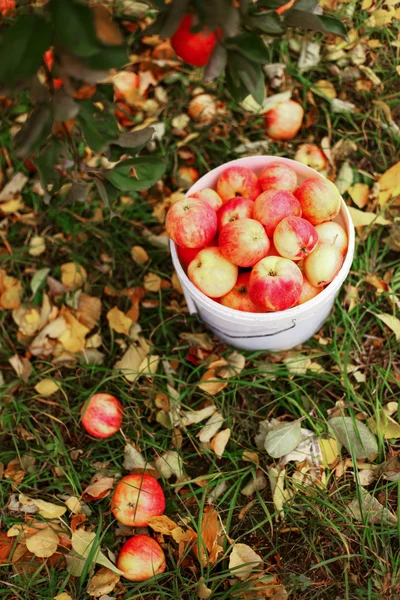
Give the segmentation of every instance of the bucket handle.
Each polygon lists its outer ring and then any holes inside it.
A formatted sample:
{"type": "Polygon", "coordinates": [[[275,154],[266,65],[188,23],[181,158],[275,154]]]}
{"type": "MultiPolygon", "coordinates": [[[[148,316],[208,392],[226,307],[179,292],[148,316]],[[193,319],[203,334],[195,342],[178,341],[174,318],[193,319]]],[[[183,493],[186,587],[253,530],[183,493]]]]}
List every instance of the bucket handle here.
{"type": "Polygon", "coordinates": [[[232,336],[213,326],[209,326],[214,332],[228,338],[235,339],[249,339],[271,337],[287,331],[292,329],[296,327],[296,323],[295,319],[292,319],[292,325],[286,328],[277,331],[273,333],[260,335],[248,335],[232,336]]]}

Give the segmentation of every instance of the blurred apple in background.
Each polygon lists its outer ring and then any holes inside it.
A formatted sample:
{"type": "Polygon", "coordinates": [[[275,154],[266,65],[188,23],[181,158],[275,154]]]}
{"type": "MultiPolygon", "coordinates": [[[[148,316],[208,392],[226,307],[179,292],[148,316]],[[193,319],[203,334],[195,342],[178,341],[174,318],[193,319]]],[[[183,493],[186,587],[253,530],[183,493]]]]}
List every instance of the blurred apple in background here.
{"type": "Polygon", "coordinates": [[[211,123],[215,118],[217,111],[216,103],[214,97],[208,94],[201,94],[194,97],[189,104],[188,111],[189,116],[195,121],[203,125],[207,125],[211,123]]]}
{"type": "Polygon", "coordinates": [[[292,100],[288,100],[278,104],[266,113],[264,117],[264,123],[266,132],[269,137],[275,140],[287,140],[291,139],[297,134],[301,127],[304,114],[304,110],[300,104],[292,100]]]}
{"type": "Polygon", "coordinates": [[[295,160],[312,168],[319,172],[323,173],[327,171],[329,163],[327,158],[321,148],[314,144],[301,144],[298,148],[294,158],[295,160]]]}

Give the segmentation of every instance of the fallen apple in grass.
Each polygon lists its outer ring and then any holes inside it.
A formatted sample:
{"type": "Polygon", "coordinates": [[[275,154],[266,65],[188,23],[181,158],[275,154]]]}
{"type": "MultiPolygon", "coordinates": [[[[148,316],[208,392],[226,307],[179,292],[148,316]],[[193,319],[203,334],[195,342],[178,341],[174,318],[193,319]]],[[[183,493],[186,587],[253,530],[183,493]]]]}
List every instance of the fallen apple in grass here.
{"type": "Polygon", "coordinates": [[[210,188],[206,188],[202,190],[191,194],[190,197],[205,201],[216,211],[220,208],[223,204],[222,200],[215,190],[210,188]]]}
{"type": "Polygon", "coordinates": [[[269,249],[270,243],[264,228],[261,223],[253,219],[239,219],[226,224],[222,229],[219,236],[219,245],[222,255],[233,264],[242,267],[251,267],[267,255],[269,249]]]}
{"type": "Polygon", "coordinates": [[[194,97],[189,104],[188,111],[189,116],[198,123],[205,125],[210,124],[214,119],[217,111],[216,106],[215,99],[211,95],[207,94],[201,94],[194,97]]]}
{"type": "Polygon", "coordinates": [[[238,275],[238,267],[227,260],[218,247],[209,247],[204,249],[199,252],[194,260],[188,265],[188,276],[191,282],[202,292],[207,296],[213,298],[218,298],[225,295],[233,288],[236,283],[238,275]]]}
{"type": "Polygon", "coordinates": [[[162,488],[155,478],[150,475],[140,473],[127,475],[121,479],[115,488],[111,503],[111,509],[115,518],[120,522],[128,526],[143,527],[147,526],[149,518],[156,516],[160,516],[164,513],[165,507],[165,496],[162,488]]]}
{"type": "Polygon", "coordinates": [[[139,582],[144,581],[156,575],[163,573],[166,568],[166,562],[165,555],[161,547],[156,540],[146,535],[138,535],[128,539],[122,547],[119,554],[117,562],[117,566],[124,574],[123,576],[130,581],[139,582]]]}
{"type": "Polygon", "coordinates": [[[250,298],[248,292],[248,288],[250,277],[250,271],[239,275],[235,285],[231,291],[220,299],[220,303],[224,306],[241,311],[257,313],[264,312],[264,309],[254,303],[250,298]]]}
{"type": "Polygon", "coordinates": [[[259,182],[263,191],[272,190],[286,191],[293,192],[297,187],[297,175],[294,170],[281,162],[273,162],[265,166],[262,170],[259,176],[259,182]]]}
{"type": "Polygon", "coordinates": [[[180,188],[187,190],[198,180],[199,176],[198,170],[193,167],[181,166],[178,170],[176,175],[174,178],[174,183],[180,188]]]}
{"type": "Polygon", "coordinates": [[[314,144],[301,144],[298,148],[294,158],[295,160],[312,168],[319,172],[327,171],[326,170],[328,167],[328,160],[321,148],[314,144]]]}
{"type": "Polygon", "coordinates": [[[256,304],[267,310],[276,311],[281,311],[290,308],[295,305],[301,294],[303,280],[303,276],[297,265],[292,261],[288,259],[275,256],[269,256],[259,261],[253,268],[250,276],[249,289],[249,298],[256,304]]]}
{"type": "Polygon", "coordinates": [[[304,271],[305,275],[311,284],[316,287],[322,287],[330,283],[336,276],[340,270],[343,264],[344,258],[339,249],[332,245],[324,243],[319,243],[315,249],[304,261],[304,271]]]}
{"type": "Polygon", "coordinates": [[[254,202],[248,198],[240,197],[234,197],[224,203],[219,209],[217,213],[218,231],[220,231],[225,225],[238,219],[251,218],[253,217],[254,202]]]}
{"type": "Polygon", "coordinates": [[[82,416],[82,425],[87,432],[94,437],[103,439],[114,435],[121,427],[123,416],[123,407],[116,397],[109,394],[101,393],[93,395],[87,403],[83,407],[81,412],[82,416]]]}
{"type": "Polygon", "coordinates": [[[236,196],[239,196],[247,198],[254,201],[261,192],[261,190],[257,175],[252,170],[245,167],[235,166],[237,167],[228,167],[220,176],[217,182],[216,190],[224,202],[236,196]]]}
{"type": "Polygon", "coordinates": [[[343,255],[346,254],[347,249],[348,245],[348,240],[346,232],[342,226],[337,223],[333,221],[329,221],[316,225],[316,228],[320,242],[332,245],[336,247],[343,255]]]}
{"type": "Polygon", "coordinates": [[[259,195],[254,203],[253,217],[259,221],[264,225],[268,237],[272,238],[275,228],[285,217],[292,216],[300,217],[302,213],[301,207],[299,202],[291,192],[285,190],[281,191],[273,189],[264,192],[259,195]]]}
{"type": "Polygon", "coordinates": [[[275,140],[287,140],[291,139],[297,134],[301,127],[304,114],[304,110],[300,104],[292,100],[288,100],[278,104],[266,113],[264,123],[266,132],[269,137],[275,140]]]}
{"type": "Polygon", "coordinates": [[[205,201],[194,198],[183,198],[172,205],[167,214],[166,221],[166,231],[170,238],[179,246],[183,246],[189,248],[199,248],[203,247],[213,239],[217,231],[217,218],[215,210],[205,201]]]}
{"type": "Polygon", "coordinates": [[[318,234],[314,226],[308,221],[300,217],[290,216],[285,218],[276,226],[273,237],[275,247],[280,255],[291,260],[299,260],[304,258],[312,252],[318,243],[318,234]]]}
{"type": "Polygon", "coordinates": [[[129,105],[134,105],[138,97],[138,90],[140,82],[139,76],[137,74],[130,71],[121,71],[113,77],[113,81],[115,97],[116,101],[126,102],[129,105]]]}
{"type": "Polygon", "coordinates": [[[329,221],[336,217],[340,210],[341,206],[341,197],[337,188],[332,182],[327,179],[323,179],[319,177],[314,177],[306,180],[295,190],[294,194],[300,203],[302,209],[303,217],[310,221],[314,225],[329,221]]]}

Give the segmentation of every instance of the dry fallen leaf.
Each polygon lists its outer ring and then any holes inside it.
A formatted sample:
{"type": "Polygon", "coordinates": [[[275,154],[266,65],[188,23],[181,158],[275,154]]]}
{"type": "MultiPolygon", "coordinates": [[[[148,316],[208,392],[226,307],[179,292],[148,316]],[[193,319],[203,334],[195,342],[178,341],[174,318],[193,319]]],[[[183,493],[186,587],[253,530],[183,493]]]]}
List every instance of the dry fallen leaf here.
{"type": "Polygon", "coordinates": [[[101,313],[101,302],[100,298],[89,295],[85,293],[80,293],[78,301],[78,306],[76,312],[76,316],[80,323],[87,327],[90,331],[97,325],[100,319],[101,313]]]}
{"type": "Polygon", "coordinates": [[[381,433],[385,439],[400,439],[400,424],[395,421],[390,415],[386,414],[384,410],[381,410],[377,418],[371,417],[368,421],[368,425],[372,432],[376,434],[381,433]]]}
{"type": "Polygon", "coordinates": [[[56,596],[53,600],[73,600],[73,599],[68,593],[64,592],[62,592],[62,593],[56,596]]]}
{"type": "Polygon", "coordinates": [[[199,388],[210,395],[215,395],[224,389],[228,385],[227,381],[219,379],[216,375],[216,369],[208,369],[202,376],[198,385],[199,388]]]}
{"type": "Polygon", "coordinates": [[[98,598],[107,594],[115,589],[115,587],[120,580],[120,576],[109,569],[102,566],[95,575],[93,575],[89,581],[87,589],[87,593],[91,596],[98,598]]]}
{"type": "Polygon", "coordinates": [[[62,506],[38,499],[31,498],[23,494],[20,494],[18,500],[22,506],[37,506],[39,515],[46,519],[56,519],[64,515],[67,509],[65,506],[62,506]]]}
{"type": "Polygon", "coordinates": [[[349,194],[356,206],[361,209],[365,207],[368,202],[369,190],[369,185],[361,183],[356,183],[349,188],[348,191],[349,194]]]}
{"type": "Polygon", "coordinates": [[[184,411],[176,424],[180,424],[185,427],[194,424],[196,424],[210,417],[216,410],[216,406],[212,404],[202,409],[195,411],[184,411]]]}
{"type": "Polygon", "coordinates": [[[94,16],[94,25],[97,38],[106,45],[122,45],[124,41],[121,31],[117,25],[112,19],[110,11],[104,6],[100,4],[95,4],[92,8],[94,16]]]}
{"type": "Polygon", "coordinates": [[[114,369],[121,371],[127,380],[132,383],[140,376],[140,367],[147,356],[149,351],[148,346],[147,349],[143,345],[132,344],[125,353],[122,358],[115,363],[114,369]]]}
{"type": "Polygon", "coordinates": [[[312,90],[317,94],[323,97],[326,97],[332,100],[337,97],[337,93],[333,84],[333,83],[327,80],[320,80],[313,84],[312,90]]]}
{"type": "Polygon", "coordinates": [[[218,375],[223,379],[233,378],[237,378],[244,368],[246,361],[245,357],[241,354],[236,351],[234,351],[227,357],[228,365],[224,366],[218,370],[218,375]]]}
{"type": "Polygon", "coordinates": [[[157,274],[153,273],[149,273],[145,275],[144,280],[144,287],[147,291],[154,292],[158,292],[160,289],[162,280],[161,279],[157,274]]]}
{"type": "Polygon", "coordinates": [[[219,535],[219,530],[218,515],[215,509],[210,507],[205,507],[201,526],[201,530],[198,539],[199,543],[193,546],[193,552],[198,559],[204,566],[208,564],[213,564],[216,560],[223,549],[217,542],[219,535]]]}
{"type": "Polygon", "coordinates": [[[39,236],[33,236],[30,241],[29,246],[29,254],[32,256],[40,256],[46,249],[46,245],[45,240],[43,237],[39,236]]]}
{"type": "Polygon", "coordinates": [[[26,383],[27,383],[32,372],[32,366],[29,360],[25,357],[21,357],[16,354],[10,358],[9,362],[13,368],[17,375],[19,377],[26,383]]]}
{"type": "Polygon", "coordinates": [[[3,188],[0,193],[0,203],[2,203],[14,199],[15,195],[20,193],[24,187],[28,180],[27,176],[20,172],[17,172],[12,178],[3,188]]]}
{"type": "Polygon", "coordinates": [[[214,451],[218,458],[221,458],[224,452],[226,446],[229,440],[232,431],[228,428],[221,431],[215,435],[211,442],[211,450],[214,451]]]}
{"type": "Polygon", "coordinates": [[[396,341],[400,341],[400,319],[397,318],[392,315],[385,313],[376,314],[378,313],[371,313],[373,314],[379,319],[385,323],[385,325],[391,329],[395,335],[396,339],[396,341]]]}
{"type": "Polygon", "coordinates": [[[168,536],[172,535],[172,531],[179,526],[167,516],[165,515],[158,516],[152,517],[148,520],[148,525],[155,531],[164,535],[168,536]]]}
{"type": "Polygon", "coordinates": [[[219,411],[215,411],[208,420],[206,424],[201,429],[197,436],[202,443],[208,442],[215,436],[222,426],[224,421],[224,417],[219,411]]]}
{"type": "Polygon", "coordinates": [[[200,581],[198,585],[197,586],[197,595],[200,600],[206,600],[211,596],[212,592],[212,590],[205,585],[204,581],[200,581]]]}
{"type": "Polygon", "coordinates": [[[59,383],[52,379],[48,378],[44,378],[37,383],[34,388],[40,395],[44,397],[48,397],[54,395],[60,388],[59,383]]]}
{"type": "Polygon", "coordinates": [[[172,475],[176,476],[178,480],[182,478],[184,474],[183,467],[183,463],[181,458],[178,452],[170,450],[164,453],[154,461],[157,469],[161,475],[167,479],[169,479],[172,475]]]}
{"type": "Polygon", "coordinates": [[[113,488],[115,481],[113,477],[107,477],[100,474],[95,474],[92,478],[90,483],[83,492],[83,495],[88,496],[94,499],[98,499],[103,498],[109,495],[112,488],[113,488]]]}
{"type": "Polygon", "coordinates": [[[86,270],[83,266],[73,262],[69,262],[61,265],[61,278],[63,285],[73,290],[81,288],[87,279],[87,274],[86,270]]]}
{"type": "Polygon", "coordinates": [[[69,496],[65,501],[65,503],[69,510],[75,515],[80,515],[82,512],[83,507],[81,502],[77,497],[73,496],[69,496]]]}
{"type": "Polygon", "coordinates": [[[376,215],[375,213],[362,211],[349,206],[348,205],[348,209],[354,225],[356,227],[362,227],[367,226],[372,224],[386,225],[391,224],[391,221],[387,219],[380,215],[376,215]]]}
{"type": "Polygon", "coordinates": [[[245,487],[241,490],[241,494],[247,497],[250,497],[255,494],[256,491],[261,491],[267,487],[267,480],[265,476],[261,470],[257,470],[255,477],[253,477],[245,487]]]}
{"type": "Polygon", "coordinates": [[[137,264],[142,265],[146,263],[149,259],[149,256],[145,249],[141,246],[133,246],[131,250],[131,254],[132,258],[137,264]]]}
{"type": "Polygon", "coordinates": [[[23,290],[22,283],[17,279],[13,277],[7,275],[6,271],[0,268],[0,309],[5,309],[14,310],[19,308],[23,294],[23,290]]]}
{"type": "Polygon", "coordinates": [[[128,317],[120,310],[115,306],[107,313],[107,318],[109,322],[110,327],[115,331],[122,334],[129,335],[130,329],[134,322],[128,317]]]}
{"type": "Polygon", "coordinates": [[[79,322],[75,317],[70,309],[63,305],[60,312],[60,316],[64,319],[67,326],[64,332],[58,336],[58,339],[66,351],[73,353],[78,353],[84,351],[86,344],[86,336],[90,330],[79,322]]]}
{"type": "Polygon", "coordinates": [[[380,188],[379,195],[379,205],[383,207],[393,198],[400,195],[400,162],[398,162],[385,172],[378,180],[380,188]]]}
{"type": "Polygon", "coordinates": [[[56,552],[59,542],[59,538],[52,528],[48,527],[29,537],[26,541],[26,546],[28,550],[38,557],[45,558],[52,556],[56,552]]]}
{"type": "Polygon", "coordinates": [[[254,569],[256,569],[262,565],[262,559],[251,547],[246,544],[239,543],[234,545],[230,556],[229,565],[229,569],[232,575],[242,580],[247,579],[251,574],[254,569]]]}

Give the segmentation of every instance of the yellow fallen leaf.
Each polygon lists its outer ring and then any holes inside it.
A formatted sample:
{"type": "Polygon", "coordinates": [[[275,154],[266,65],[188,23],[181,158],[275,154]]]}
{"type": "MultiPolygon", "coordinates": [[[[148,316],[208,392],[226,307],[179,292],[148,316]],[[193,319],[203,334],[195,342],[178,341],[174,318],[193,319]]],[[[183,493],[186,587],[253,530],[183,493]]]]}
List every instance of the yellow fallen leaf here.
{"type": "Polygon", "coordinates": [[[150,377],[154,376],[157,372],[160,360],[160,356],[156,355],[152,355],[150,356],[146,356],[143,360],[139,366],[139,372],[145,376],[150,377]]]}
{"type": "Polygon", "coordinates": [[[155,516],[148,519],[148,524],[151,529],[156,532],[169,536],[173,533],[171,532],[179,526],[166,515],[161,516],[155,516]]]}
{"type": "Polygon", "coordinates": [[[65,503],[68,508],[73,514],[77,515],[82,513],[82,504],[80,500],[77,497],[73,496],[69,496],[65,501],[65,503]]]}
{"type": "Polygon", "coordinates": [[[60,316],[64,318],[67,325],[66,329],[58,338],[59,341],[66,351],[73,353],[77,353],[81,352],[85,349],[86,341],[86,336],[90,330],[79,322],[75,317],[70,310],[63,306],[60,312],[60,316]]]}
{"type": "Polygon", "coordinates": [[[223,379],[233,378],[237,378],[244,368],[246,361],[245,357],[241,354],[234,350],[228,357],[228,365],[221,368],[218,372],[219,377],[223,379]]]}
{"type": "Polygon", "coordinates": [[[340,449],[337,441],[333,438],[319,438],[318,442],[322,453],[323,459],[323,464],[329,467],[335,463],[339,456],[340,449]]]}
{"type": "Polygon", "coordinates": [[[44,378],[36,384],[34,389],[42,396],[47,397],[51,396],[57,392],[60,388],[60,385],[55,381],[49,378],[44,378]]]}
{"type": "Polygon", "coordinates": [[[101,301],[99,297],[91,296],[85,293],[81,293],[79,296],[78,305],[76,313],[76,316],[79,321],[90,330],[94,328],[98,323],[100,319],[101,313],[101,301]]]}
{"type": "Polygon", "coordinates": [[[383,9],[377,9],[371,13],[370,18],[367,23],[373,26],[378,27],[382,27],[391,23],[392,19],[395,14],[394,10],[387,11],[383,9]]]}
{"type": "Polygon", "coordinates": [[[382,47],[382,42],[376,39],[371,39],[367,41],[367,46],[372,49],[376,49],[382,47]]]}
{"type": "Polygon", "coordinates": [[[395,335],[396,339],[396,341],[400,341],[400,320],[392,315],[385,313],[376,314],[378,313],[371,313],[373,314],[379,319],[385,323],[385,325],[391,329],[395,335]]]}
{"type": "Polygon", "coordinates": [[[149,256],[145,249],[141,246],[133,246],[131,250],[131,254],[132,258],[137,264],[142,265],[146,263],[149,259],[149,256]]]}
{"type": "Polygon", "coordinates": [[[143,364],[143,360],[144,360],[148,353],[145,348],[136,344],[132,344],[125,353],[120,360],[117,361],[113,368],[122,372],[124,377],[131,383],[135,381],[140,375],[140,371],[139,367],[143,364]]]}
{"type": "Polygon", "coordinates": [[[313,84],[313,91],[320,96],[324,97],[328,97],[329,99],[333,99],[337,97],[337,93],[333,84],[333,83],[327,80],[320,80],[313,84]]]}
{"type": "Polygon", "coordinates": [[[23,208],[24,208],[24,203],[21,197],[20,198],[16,198],[2,203],[0,205],[0,211],[5,214],[14,214],[23,208]]]}
{"type": "Polygon", "coordinates": [[[18,325],[20,333],[25,336],[30,337],[34,335],[38,330],[41,326],[41,316],[39,310],[35,308],[31,308],[20,306],[17,310],[13,310],[12,314],[14,322],[18,325]]]}
{"type": "Polygon", "coordinates": [[[29,254],[32,256],[38,256],[42,254],[46,249],[46,245],[45,240],[43,237],[39,236],[33,236],[30,241],[29,247],[29,254]]]}
{"type": "Polygon", "coordinates": [[[86,270],[83,266],[73,262],[69,262],[61,265],[61,279],[63,284],[67,287],[71,289],[77,289],[83,286],[83,285],[87,279],[87,274],[86,270]]]}
{"type": "Polygon", "coordinates": [[[50,519],[55,519],[60,517],[64,515],[67,509],[66,507],[38,499],[34,499],[27,496],[23,494],[19,494],[19,502],[24,506],[30,506],[34,505],[38,508],[38,512],[43,518],[50,519]]]}
{"type": "Polygon", "coordinates": [[[62,593],[56,596],[53,600],[73,600],[73,599],[68,593],[64,592],[62,592],[62,593]]]}
{"type": "Polygon", "coordinates": [[[0,268],[0,309],[5,309],[14,310],[20,308],[20,304],[23,294],[23,290],[22,283],[17,279],[13,277],[8,276],[4,270],[0,268]]]}
{"type": "Polygon", "coordinates": [[[123,333],[121,334],[129,335],[130,329],[134,322],[128,317],[120,310],[116,306],[107,312],[107,317],[108,321],[111,328],[118,333],[123,333]]]}
{"type": "Polygon", "coordinates": [[[231,431],[228,427],[227,429],[221,431],[215,435],[211,442],[211,450],[214,451],[218,458],[221,458],[224,452],[226,446],[230,438],[231,431]]]}
{"type": "Polygon", "coordinates": [[[378,179],[378,183],[380,187],[379,196],[379,205],[383,207],[393,198],[400,195],[400,162],[398,162],[390,168],[378,179]]]}
{"type": "Polygon", "coordinates": [[[228,385],[228,381],[219,379],[216,375],[216,369],[208,369],[202,376],[199,384],[198,385],[199,388],[210,395],[215,395],[218,393],[228,385]]]}
{"type": "Polygon", "coordinates": [[[356,183],[348,189],[348,192],[353,201],[356,205],[360,209],[365,207],[368,201],[369,191],[369,185],[361,183],[356,183]]]}
{"type": "Polygon", "coordinates": [[[49,526],[31,537],[27,538],[26,542],[26,546],[28,550],[38,557],[45,558],[52,556],[56,552],[59,542],[59,538],[55,532],[49,526]]]}
{"type": "Polygon", "coordinates": [[[115,587],[120,580],[120,575],[113,572],[108,568],[102,567],[96,574],[92,576],[88,583],[87,592],[90,596],[98,598],[107,594],[113,591],[115,587]]]}
{"type": "Polygon", "coordinates": [[[198,585],[196,590],[198,598],[201,600],[206,600],[210,597],[212,593],[212,589],[208,588],[203,581],[200,581],[198,585]]]}
{"type": "Polygon", "coordinates": [[[158,292],[161,286],[161,282],[163,281],[161,279],[157,274],[153,273],[148,273],[144,278],[144,287],[147,291],[154,292],[158,292]]]}
{"type": "Polygon", "coordinates": [[[182,130],[186,128],[190,121],[190,117],[187,114],[183,113],[172,119],[172,126],[177,129],[181,129],[182,130]]]}
{"type": "Polygon", "coordinates": [[[258,569],[263,562],[262,558],[252,548],[246,544],[239,543],[234,545],[230,556],[229,565],[229,569],[232,575],[242,580],[247,579],[251,574],[253,570],[258,569]]]}
{"type": "Polygon", "coordinates": [[[400,439],[400,424],[382,410],[381,410],[377,419],[373,417],[369,418],[368,423],[369,427],[373,433],[378,434],[380,431],[385,439],[400,439]],[[379,428],[377,422],[379,419],[379,428]]]}
{"type": "Polygon", "coordinates": [[[362,211],[349,206],[348,209],[354,225],[356,227],[362,227],[367,226],[372,224],[386,225],[391,224],[391,221],[387,219],[380,215],[376,215],[375,213],[362,211]]]}

